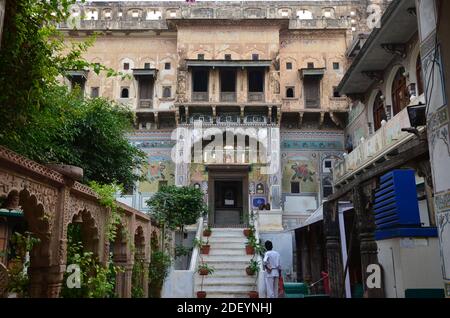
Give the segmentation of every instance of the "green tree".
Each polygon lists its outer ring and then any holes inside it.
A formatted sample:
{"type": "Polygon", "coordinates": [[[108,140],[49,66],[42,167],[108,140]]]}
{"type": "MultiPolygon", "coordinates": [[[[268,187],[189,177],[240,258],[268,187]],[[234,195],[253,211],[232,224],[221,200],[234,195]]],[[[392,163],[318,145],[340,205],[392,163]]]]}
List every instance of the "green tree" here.
{"type": "Polygon", "coordinates": [[[194,187],[189,187],[165,186],[151,198],[147,203],[150,208],[151,213],[160,224],[166,227],[170,230],[183,230],[184,226],[187,225],[195,224],[200,216],[206,212],[206,207],[203,198],[203,193],[201,190],[194,187]]]}
{"type": "Polygon", "coordinates": [[[128,142],[125,135],[133,130],[134,115],[128,108],[105,99],[82,99],[76,90],[71,92],[58,81],[58,75],[64,75],[67,70],[80,69],[89,69],[96,73],[105,72],[107,76],[119,76],[120,74],[99,64],[85,61],[82,56],[94,42],[95,38],[91,38],[84,42],[68,43],[55,26],[69,16],[69,8],[76,0],[49,1],[45,0],[7,1],[4,36],[0,53],[0,117],[2,121],[0,128],[0,144],[41,163],[63,163],[79,166],[84,169],[86,182],[95,181],[103,184],[117,182],[129,188],[139,177],[135,172],[145,158],[144,154],[128,142]]]}

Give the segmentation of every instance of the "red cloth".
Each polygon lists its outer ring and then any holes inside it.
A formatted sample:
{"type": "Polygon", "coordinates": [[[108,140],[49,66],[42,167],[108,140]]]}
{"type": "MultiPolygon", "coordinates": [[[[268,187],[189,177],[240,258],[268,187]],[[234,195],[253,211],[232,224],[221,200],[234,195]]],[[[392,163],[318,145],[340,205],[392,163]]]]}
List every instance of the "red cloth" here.
{"type": "Polygon", "coordinates": [[[329,277],[327,272],[322,271],[321,274],[321,275],[323,279],[323,285],[325,294],[330,294],[330,290],[329,277]]]}
{"type": "Polygon", "coordinates": [[[278,289],[278,296],[279,298],[284,297],[285,292],[284,289],[284,283],[283,278],[280,274],[279,278],[278,289]]]}

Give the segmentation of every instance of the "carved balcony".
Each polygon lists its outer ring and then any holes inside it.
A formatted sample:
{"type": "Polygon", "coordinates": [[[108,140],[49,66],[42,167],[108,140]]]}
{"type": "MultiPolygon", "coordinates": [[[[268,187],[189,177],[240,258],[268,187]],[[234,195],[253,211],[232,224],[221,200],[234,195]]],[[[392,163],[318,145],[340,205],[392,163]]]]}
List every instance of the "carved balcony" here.
{"type": "Polygon", "coordinates": [[[192,95],[192,101],[195,102],[208,102],[209,100],[209,96],[208,92],[193,92],[192,95]]]}
{"type": "Polygon", "coordinates": [[[265,101],[264,92],[248,92],[248,102],[263,102],[265,101]]]}

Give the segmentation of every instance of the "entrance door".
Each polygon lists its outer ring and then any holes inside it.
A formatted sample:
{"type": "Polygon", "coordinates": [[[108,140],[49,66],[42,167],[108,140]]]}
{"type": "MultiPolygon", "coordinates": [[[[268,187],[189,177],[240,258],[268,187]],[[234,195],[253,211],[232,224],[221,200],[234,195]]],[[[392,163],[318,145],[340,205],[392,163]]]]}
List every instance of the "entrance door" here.
{"type": "Polygon", "coordinates": [[[214,180],[214,189],[215,193],[214,198],[214,212],[215,210],[214,221],[215,225],[222,226],[238,225],[243,223],[243,184],[242,180],[237,181],[233,180],[214,180]]]}

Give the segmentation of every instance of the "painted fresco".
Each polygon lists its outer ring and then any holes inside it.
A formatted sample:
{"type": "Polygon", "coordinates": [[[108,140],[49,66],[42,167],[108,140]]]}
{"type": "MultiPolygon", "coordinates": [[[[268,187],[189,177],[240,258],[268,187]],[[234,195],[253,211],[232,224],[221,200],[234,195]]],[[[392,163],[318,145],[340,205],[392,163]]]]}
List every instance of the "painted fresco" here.
{"type": "Polygon", "coordinates": [[[282,189],[284,193],[289,193],[291,190],[291,182],[300,182],[300,193],[315,193],[319,192],[317,176],[318,178],[318,161],[319,159],[317,153],[306,153],[302,154],[292,153],[284,153],[282,160],[283,169],[282,176],[282,189]]]}
{"type": "Polygon", "coordinates": [[[153,193],[158,191],[159,181],[167,181],[167,185],[173,185],[175,182],[175,165],[170,156],[164,155],[149,155],[147,164],[143,167],[142,172],[143,176],[145,176],[145,181],[140,182],[139,187],[139,192],[153,193]]]}
{"type": "Polygon", "coordinates": [[[189,169],[191,185],[200,184],[201,186],[204,182],[208,182],[208,173],[205,168],[205,165],[197,163],[191,163],[189,169]]]}

